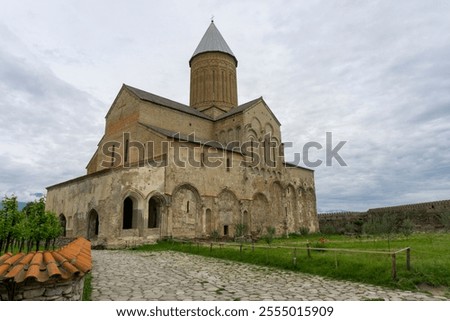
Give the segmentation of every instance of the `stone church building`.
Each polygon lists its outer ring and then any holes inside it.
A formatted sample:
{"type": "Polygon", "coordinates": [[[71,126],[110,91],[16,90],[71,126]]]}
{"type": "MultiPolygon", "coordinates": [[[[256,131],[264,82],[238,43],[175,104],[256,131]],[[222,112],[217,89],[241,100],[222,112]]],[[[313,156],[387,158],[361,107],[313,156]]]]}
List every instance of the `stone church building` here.
{"type": "Polygon", "coordinates": [[[84,236],[96,243],[111,247],[152,242],[162,238],[205,238],[213,236],[230,237],[242,234],[258,236],[265,233],[267,227],[274,227],[277,235],[284,235],[306,227],[312,232],[318,231],[318,224],[313,171],[285,162],[279,122],[262,97],[238,105],[237,81],[236,70],[239,62],[212,21],[189,61],[191,71],[190,84],[190,105],[185,105],[124,84],[106,115],[105,131],[96,151],[87,165],[87,175],[47,187],[47,209],[59,214],[66,236],[84,236]]]}

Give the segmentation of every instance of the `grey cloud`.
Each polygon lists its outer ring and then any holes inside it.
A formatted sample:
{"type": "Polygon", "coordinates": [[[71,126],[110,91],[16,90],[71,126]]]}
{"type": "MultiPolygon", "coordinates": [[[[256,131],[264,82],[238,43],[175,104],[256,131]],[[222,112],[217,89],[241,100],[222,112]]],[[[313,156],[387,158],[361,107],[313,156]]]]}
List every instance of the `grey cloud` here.
{"type": "MultiPolygon", "coordinates": [[[[36,192],[43,192],[45,186],[83,174],[85,166],[101,132],[101,124],[100,101],[72,87],[57,77],[33,55],[25,50],[14,52],[12,48],[21,46],[13,43],[11,47],[2,46],[0,50],[0,88],[2,96],[0,103],[0,134],[2,138],[0,145],[2,151],[0,163],[0,193],[14,193],[27,199],[36,192]]],[[[5,36],[5,28],[0,35],[5,36]]],[[[9,39],[16,39],[10,35],[9,39]]]]}
{"type": "MultiPolygon", "coordinates": [[[[208,2],[153,4],[113,4],[107,14],[103,9],[105,3],[92,3],[92,10],[80,17],[87,9],[80,4],[68,5],[70,14],[58,13],[58,18],[72,22],[50,33],[42,42],[26,34],[37,54],[28,52],[21,40],[0,30],[0,110],[0,134],[5,138],[0,147],[21,153],[32,148],[34,152],[33,160],[19,162],[11,156],[3,160],[14,167],[0,167],[9,185],[24,188],[30,176],[36,187],[81,175],[101,135],[105,112],[117,91],[117,83],[125,82],[173,99],[187,101],[189,74],[187,62],[206,27],[211,13],[216,14],[216,23],[239,59],[238,79],[240,103],[262,95],[283,124],[282,133],[285,141],[293,141],[297,152],[308,141],[323,142],[326,131],[332,131],[335,140],[348,140],[341,153],[349,167],[318,167],[315,174],[319,209],[363,210],[372,207],[450,198],[450,125],[450,77],[450,34],[449,2],[399,1],[361,2],[350,1],[208,2]],[[86,88],[84,78],[96,94],[92,96],[77,88],[86,88]],[[104,92],[111,99],[104,103],[95,98],[104,92]],[[26,167],[24,173],[10,174],[22,167],[26,167]],[[57,156],[65,162],[48,158],[49,154],[57,156]],[[184,15],[187,8],[191,9],[189,19],[184,15]]],[[[46,18],[53,17],[51,9],[35,14],[46,18]]],[[[60,20],[49,20],[48,26],[41,17],[41,24],[48,28],[60,20]]]]}

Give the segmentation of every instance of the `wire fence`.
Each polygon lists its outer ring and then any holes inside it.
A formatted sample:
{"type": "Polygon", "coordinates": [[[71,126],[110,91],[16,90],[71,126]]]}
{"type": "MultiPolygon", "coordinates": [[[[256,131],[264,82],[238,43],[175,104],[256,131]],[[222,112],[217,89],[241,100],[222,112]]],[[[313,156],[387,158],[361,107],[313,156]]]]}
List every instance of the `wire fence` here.
{"type": "Polygon", "coordinates": [[[337,253],[348,254],[364,254],[390,257],[391,265],[391,278],[395,281],[397,278],[397,262],[401,253],[406,253],[406,268],[409,272],[411,269],[411,248],[407,247],[396,250],[365,250],[342,248],[337,248],[317,247],[311,246],[310,242],[301,243],[297,246],[287,245],[262,245],[254,243],[241,243],[219,242],[189,241],[189,240],[172,239],[173,242],[183,244],[187,244],[191,246],[196,246],[198,250],[200,247],[204,248],[208,248],[211,253],[214,249],[233,248],[237,250],[242,254],[246,250],[250,250],[253,252],[256,250],[262,250],[273,251],[277,249],[287,250],[288,255],[291,256],[292,263],[295,267],[298,263],[302,251],[308,258],[312,258],[314,252],[335,252],[335,264],[337,269],[338,264],[337,253]]]}

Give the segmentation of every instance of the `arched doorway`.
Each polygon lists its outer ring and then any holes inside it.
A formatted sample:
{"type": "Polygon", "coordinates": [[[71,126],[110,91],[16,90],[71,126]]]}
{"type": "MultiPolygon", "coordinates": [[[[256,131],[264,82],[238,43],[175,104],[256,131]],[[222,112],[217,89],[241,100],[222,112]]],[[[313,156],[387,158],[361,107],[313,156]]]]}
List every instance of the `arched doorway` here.
{"type": "Polygon", "coordinates": [[[276,182],[272,183],[270,190],[270,195],[271,211],[269,216],[267,216],[266,226],[271,226],[276,228],[277,232],[285,231],[286,210],[283,204],[284,195],[282,186],[280,182],[276,181],[276,182]]]}
{"type": "Polygon", "coordinates": [[[132,229],[133,227],[133,201],[130,197],[126,197],[123,203],[123,229],[132,229]]]}
{"type": "Polygon", "coordinates": [[[270,210],[269,203],[266,196],[261,193],[256,193],[253,197],[252,205],[250,214],[251,216],[251,224],[250,231],[256,235],[260,235],[265,232],[266,228],[267,227],[271,226],[269,220],[270,214],[270,210]]]}
{"type": "Polygon", "coordinates": [[[97,238],[99,233],[99,219],[98,214],[96,210],[92,209],[89,214],[88,229],[88,239],[93,240],[97,238]]]}
{"type": "Polygon", "coordinates": [[[62,212],[59,216],[59,220],[62,231],[62,236],[66,237],[66,231],[67,227],[66,222],[66,218],[62,212]]]}
{"type": "Polygon", "coordinates": [[[298,215],[295,214],[299,211],[297,211],[297,200],[296,196],[295,189],[292,185],[289,185],[286,190],[286,199],[287,213],[286,218],[288,230],[288,232],[293,232],[298,231],[300,227],[298,219],[298,215]]]}
{"type": "Polygon", "coordinates": [[[184,237],[191,238],[195,237],[203,232],[203,227],[201,223],[201,217],[199,213],[202,207],[201,203],[201,199],[196,188],[188,184],[184,184],[174,189],[171,205],[172,225],[171,235],[175,237],[184,237]]]}
{"type": "Polygon", "coordinates": [[[236,232],[235,228],[237,224],[241,224],[241,218],[239,204],[238,200],[234,193],[229,190],[225,189],[218,196],[218,202],[217,200],[218,208],[218,221],[219,233],[224,236],[234,236],[236,232]]]}
{"type": "Polygon", "coordinates": [[[150,198],[148,206],[148,228],[156,228],[160,227],[161,218],[162,206],[163,206],[162,202],[158,197],[154,196],[150,198]]]}

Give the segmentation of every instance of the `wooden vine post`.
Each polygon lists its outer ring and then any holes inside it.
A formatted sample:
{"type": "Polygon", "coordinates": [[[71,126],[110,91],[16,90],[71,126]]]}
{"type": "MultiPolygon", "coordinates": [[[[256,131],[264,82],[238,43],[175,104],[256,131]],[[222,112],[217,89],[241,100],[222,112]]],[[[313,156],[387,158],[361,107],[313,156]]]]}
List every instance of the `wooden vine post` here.
{"type": "Polygon", "coordinates": [[[392,271],[391,276],[392,274],[392,278],[394,281],[397,277],[396,260],[396,253],[392,253],[392,271]]]}
{"type": "Polygon", "coordinates": [[[412,270],[411,269],[410,259],[410,255],[411,249],[408,247],[406,250],[406,266],[408,271],[412,270]]]}

